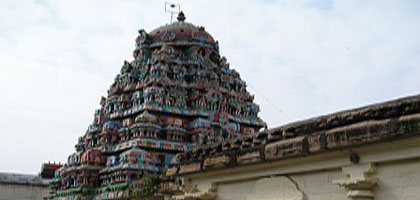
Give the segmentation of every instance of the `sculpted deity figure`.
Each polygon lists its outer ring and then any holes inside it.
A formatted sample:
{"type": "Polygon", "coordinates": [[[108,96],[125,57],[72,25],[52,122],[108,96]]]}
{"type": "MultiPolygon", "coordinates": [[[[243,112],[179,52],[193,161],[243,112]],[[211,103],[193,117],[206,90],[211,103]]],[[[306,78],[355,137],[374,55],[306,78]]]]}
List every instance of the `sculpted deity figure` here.
{"type": "Polygon", "coordinates": [[[139,35],[136,39],[136,43],[139,47],[140,46],[145,43],[147,43],[150,38],[150,36],[148,36],[147,32],[143,29],[141,29],[138,31],[139,35]]]}
{"type": "Polygon", "coordinates": [[[226,57],[222,56],[222,58],[220,60],[220,65],[223,67],[229,68],[229,63],[227,61],[226,57]]]}

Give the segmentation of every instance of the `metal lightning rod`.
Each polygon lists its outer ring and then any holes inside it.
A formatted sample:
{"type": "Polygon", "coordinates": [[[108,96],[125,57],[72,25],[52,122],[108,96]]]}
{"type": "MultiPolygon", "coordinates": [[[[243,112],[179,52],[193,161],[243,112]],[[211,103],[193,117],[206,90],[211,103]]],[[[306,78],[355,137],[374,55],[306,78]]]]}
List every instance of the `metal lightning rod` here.
{"type": "Polygon", "coordinates": [[[178,4],[173,3],[169,2],[165,2],[165,12],[169,13],[171,14],[170,23],[172,23],[174,13],[175,14],[181,13],[180,12],[180,5],[178,4]]]}

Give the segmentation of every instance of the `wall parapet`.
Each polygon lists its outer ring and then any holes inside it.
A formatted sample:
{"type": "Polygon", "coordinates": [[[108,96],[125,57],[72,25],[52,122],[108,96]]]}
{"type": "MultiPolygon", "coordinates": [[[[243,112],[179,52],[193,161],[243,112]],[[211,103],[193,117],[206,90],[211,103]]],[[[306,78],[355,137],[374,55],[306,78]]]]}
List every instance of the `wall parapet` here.
{"type": "Polygon", "coordinates": [[[387,102],[331,114],[289,124],[275,128],[262,131],[245,137],[233,139],[209,145],[201,146],[186,152],[177,155],[176,159],[176,163],[169,167],[169,176],[175,176],[198,173],[200,172],[273,161],[306,156],[319,153],[345,149],[349,149],[363,145],[403,139],[420,135],[420,95],[417,95],[387,102]],[[191,167],[193,162],[194,167],[191,167]]]}

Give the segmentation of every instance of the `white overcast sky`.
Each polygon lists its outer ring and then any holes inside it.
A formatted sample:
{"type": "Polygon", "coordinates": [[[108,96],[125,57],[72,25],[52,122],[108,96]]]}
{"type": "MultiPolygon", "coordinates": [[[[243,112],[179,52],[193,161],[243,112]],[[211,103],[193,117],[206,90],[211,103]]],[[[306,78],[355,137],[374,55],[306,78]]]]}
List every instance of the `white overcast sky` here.
{"type": "MultiPolygon", "coordinates": [[[[278,0],[261,1],[241,0],[235,1],[217,0],[195,1],[177,1],[186,15],[188,22],[204,26],[219,42],[222,55],[227,57],[231,67],[239,71],[262,110],[260,116],[272,127],[295,121],[346,109],[420,93],[420,0],[396,0],[278,0]]],[[[169,22],[170,16],[164,12],[164,0],[141,0],[69,0],[65,1],[49,0],[0,0],[0,172],[38,173],[42,162],[65,161],[74,148],[77,138],[82,135],[93,118],[94,111],[99,105],[100,96],[104,95],[125,60],[131,60],[138,29],[143,28],[148,31],[169,22]]]]}

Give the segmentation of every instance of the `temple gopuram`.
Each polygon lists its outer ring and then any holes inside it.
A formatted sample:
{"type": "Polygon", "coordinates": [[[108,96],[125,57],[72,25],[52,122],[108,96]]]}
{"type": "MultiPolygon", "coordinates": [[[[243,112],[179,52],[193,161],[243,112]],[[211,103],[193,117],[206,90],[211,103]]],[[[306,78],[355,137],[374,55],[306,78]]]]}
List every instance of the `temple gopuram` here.
{"type": "Polygon", "coordinates": [[[185,22],[185,15],[180,11],[177,21],[148,32],[140,30],[131,62],[125,61],[108,92],[108,96],[100,99],[101,108],[95,111],[93,122],[75,146],[76,151],[68,157],[67,163],[56,171],[50,186],[52,191],[44,200],[103,200],[107,199],[166,200],[335,200],[339,199],[360,200],[420,200],[420,94],[303,120],[268,129],[265,123],[258,116],[259,108],[252,95],[247,92],[245,83],[237,72],[229,67],[227,60],[219,54],[218,42],[202,27],[185,22]]]}
{"type": "Polygon", "coordinates": [[[108,95],[100,100],[100,109],[95,111],[93,123],[89,125],[85,134],[79,138],[75,147],[76,151],[69,156],[66,164],[55,173],[55,178],[51,185],[52,193],[44,199],[74,200],[79,199],[131,199],[136,190],[142,187],[141,178],[149,174],[160,175],[170,164],[176,154],[202,146],[224,141],[234,138],[241,138],[259,131],[266,124],[258,116],[259,106],[253,102],[254,98],[246,89],[246,84],[241,78],[238,72],[230,68],[226,58],[220,56],[218,42],[202,27],[186,22],[184,14],[180,12],[175,22],[160,27],[150,32],[139,30],[139,34],[135,41],[134,60],[125,62],[108,91],[108,95]]]}

